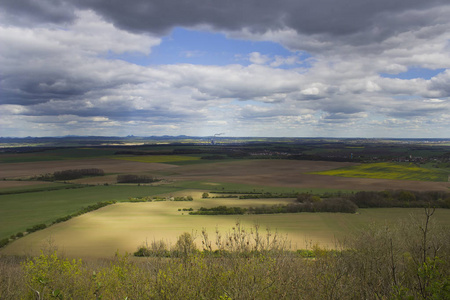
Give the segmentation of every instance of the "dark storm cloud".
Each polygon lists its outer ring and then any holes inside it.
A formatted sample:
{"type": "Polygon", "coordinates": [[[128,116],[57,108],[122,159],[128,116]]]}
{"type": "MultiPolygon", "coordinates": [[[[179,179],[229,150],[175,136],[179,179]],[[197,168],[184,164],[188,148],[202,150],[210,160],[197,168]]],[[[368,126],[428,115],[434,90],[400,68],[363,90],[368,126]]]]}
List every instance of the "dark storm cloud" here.
{"type": "Polygon", "coordinates": [[[294,29],[299,33],[308,34],[350,35],[361,31],[376,30],[378,35],[382,36],[397,30],[405,30],[412,26],[417,26],[420,16],[397,14],[406,11],[419,11],[449,2],[441,0],[379,0],[375,1],[371,0],[283,0],[279,1],[265,0],[216,1],[206,0],[185,1],[173,0],[156,0],[152,1],[142,0],[133,1],[109,0],[102,1],[78,0],[77,5],[94,10],[118,26],[128,30],[147,31],[165,31],[174,26],[191,26],[207,24],[219,29],[233,31],[247,28],[251,31],[260,33],[270,29],[274,30],[286,27],[294,29]],[[402,26],[403,28],[387,26],[378,22],[380,20],[402,26]]]}
{"type": "MultiPolygon", "coordinates": [[[[60,101],[49,101],[51,102],[30,107],[23,112],[22,115],[27,116],[53,116],[70,115],[82,117],[93,117],[104,116],[111,120],[124,121],[131,119],[135,121],[158,119],[158,123],[169,123],[173,121],[173,119],[180,120],[192,118],[192,113],[188,111],[175,109],[169,110],[164,107],[153,107],[150,109],[145,109],[137,110],[126,103],[102,104],[104,105],[98,104],[93,107],[88,106],[84,101],[74,101],[70,102],[60,101]]],[[[198,112],[194,113],[198,116],[198,112]]]]}
{"type": "Polygon", "coordinates": [[[42,0],[38,1],[34,0],[1,0],[0,7],[7,13],[3,15],[3,22],[6,20],[10,23],[14,24],[29,25],[37,23],[64,23],[73,21],[75,17],[73,6],[70,3],[70,1],[58,0],[42,0]]]}
{"type": "MultiPolygon", "coordinates": [[[[61,0],[19,1],[5,0],[0,4],[6,11],[16,16],[27,18],[36,22],[62,22],[73,21],[73,8],[91,9],[119,27],[127,30],[141,32],[166,32],[175,26],[187,26],[208,25],[220,30],[231,31],[238,31],[245,27],[252,32],[262,32],[290,27],[299,33],[308,34],[348,35],[363,31],[372,30],[377,31],[377,35],[383,35],[398,30],[405,30],[411,26],[417,26],[420,15],[403,15],[398,13],[405,11],[418,11],[449,3],[443,0],[377,0],[281,0],[277,1],[269,0],[240,0],[222,1],[200,0],[155,0],[151,1],[145,0],[124,1],[120,0],[83,0],[67,1],[61,0]],[[377,21],[381,20],[385,23],[396,23],[404,28],[387,26],[377,21]]],[[[422,21],[429,23],[430,19],[422,21]]]]}

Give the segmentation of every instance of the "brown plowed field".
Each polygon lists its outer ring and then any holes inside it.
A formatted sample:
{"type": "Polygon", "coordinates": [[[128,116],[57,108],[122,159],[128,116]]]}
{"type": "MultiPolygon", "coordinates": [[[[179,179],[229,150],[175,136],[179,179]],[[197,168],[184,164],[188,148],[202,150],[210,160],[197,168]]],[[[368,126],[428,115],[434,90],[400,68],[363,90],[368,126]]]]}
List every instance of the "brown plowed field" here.
{"type": "Polygon", "coordinates": [[[55,172],[56,171],[71,169],[81,169],[96,168],[104,170],[105,173],[135,173],[160,170],[177,167],[173,165],[158,163],[144,163],[113,159],[104,158],[100,159],[91,159],[69,160],[37,162],[15,163],[10,163],[0,164],[0,178],[11,178],[26,177],[55,172]]]}
{"type": "Polygon", "coordinates": [[[430,190],[440,190],[447,191],[450,187],[450,183],[446,182],[434,182],[376,179],[352,178],[320,175],[304,174],[309,172],[320,171],[338,168],[353,165],[355,163],[326,162],[322,161],[303,161],[281,160],[251,160],[234,162],[183,166],[173,170],[178,174],[171,177],[171,179],[182,180],[206,180],[220,182],[230,182],[252,184],[262,186],[299,187],[297,188],[325,188],[355,190],[375,190],[400,189],[421,191],[430,190]]]}

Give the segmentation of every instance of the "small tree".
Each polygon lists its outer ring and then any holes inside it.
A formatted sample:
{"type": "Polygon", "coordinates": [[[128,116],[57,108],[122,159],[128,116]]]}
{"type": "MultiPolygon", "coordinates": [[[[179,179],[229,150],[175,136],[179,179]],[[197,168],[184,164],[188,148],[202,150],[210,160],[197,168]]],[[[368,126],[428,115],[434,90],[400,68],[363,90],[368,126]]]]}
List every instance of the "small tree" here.
{"type": "Polygon", "coordinates": [[[202,195],[202,198],[208,198],[209,196],[210,195],[206,192],[205,191],[202,195]]]}
{"type": "Polygon", "coordinates": [[[181,255],[185,257],[194,252],[197,250],[196,246],[194,242],[194,239],[190,233],[186,232],[179,236],[175,246],[175,251],[176,251],[181,255]]]}

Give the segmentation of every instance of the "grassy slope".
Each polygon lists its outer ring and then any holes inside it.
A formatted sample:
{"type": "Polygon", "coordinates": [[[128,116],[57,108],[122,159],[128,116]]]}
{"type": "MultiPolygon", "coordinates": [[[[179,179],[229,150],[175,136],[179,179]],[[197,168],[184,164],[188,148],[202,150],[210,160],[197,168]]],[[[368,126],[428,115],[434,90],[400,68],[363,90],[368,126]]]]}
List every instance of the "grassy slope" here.
{"type": "Polygon", "coordinates": [[[124,200],[129,197],[146,196],[176,191],[180,188],[137,186],[96,186],[77,189],[62,190],[38,192],[33,192],[21,194],[0,195],[0,239],[7,237],[20,231],[24,231],[26,228],[40,223],[44,223],[48,224],[58,218],[75,212],[88,205],[103,201],[118,200],[124,200]]]}
{"type": "Polygon", "coordinates": [[[1,187],[0,190],[0,195],[8,194],[21,193],[36,192],[46,190],[51,190],[64,189],[73,185],[69,184],[68,184],[56,182],[50,182],[28,181],[22,181],[20,185],[14,186],[14,184],[10,187],[1,187]]]}
{"type": "Polygon", "coordinates": [[[355,166],[340,168],[332,170],[310,173],[313,174],[326,175],[347,177],[370,178],[392,179],[405,180],[430,181],[442,181],[446,182],[448,179],[449,172],[441,169],[422,168],[410,163],[409,164],[393,163],[384,162],[382,163],[377,163],[363,164],[355,166]]]}

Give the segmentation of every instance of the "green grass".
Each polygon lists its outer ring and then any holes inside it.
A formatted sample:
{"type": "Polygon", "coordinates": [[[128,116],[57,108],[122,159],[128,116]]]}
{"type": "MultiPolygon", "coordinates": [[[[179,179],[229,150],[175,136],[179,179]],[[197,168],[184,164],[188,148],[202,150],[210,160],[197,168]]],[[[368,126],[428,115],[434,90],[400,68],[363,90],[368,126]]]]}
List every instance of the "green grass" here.
{"type": "Polygon", "coordinates": [[[390,179],[405,180],[428,181],[442,181],[446,182],[448,179],[449,172],[444,170],[420,167],[411,163],[394,163],[385,162],[381,163],[376,163],[364,164],[325,171],[309,173],[313,174],[348,177],[369,178],[390,179]]]}
{"type": "Polygon", "coordinates": [[[158,194],[174,192],[180,190],[180,188],[160,186],[153,187],[147,186],[137,186],[126,185],[122,186],[98,186],[75,189],[38,192],[31,192],[23,194],[0,195],[0,239],[4,238],[22,231],[31,226],[41,223],[49,224],[56,219],[76,212],[82,208],[98,202],[115,200],[119,201],[128,199],[128,197],[150,196],[158,194]]]}
{"type": "Polygon", "coordinates": [[[51,190],[56,190],[69,188],[73,186],[73,184],[67,184],[54,182],[48,183],[38,184],[32,185],[28,185],[13,187],[0,188],[0,195],[10,194],[21,193],[37,192],[51,190]]]}

